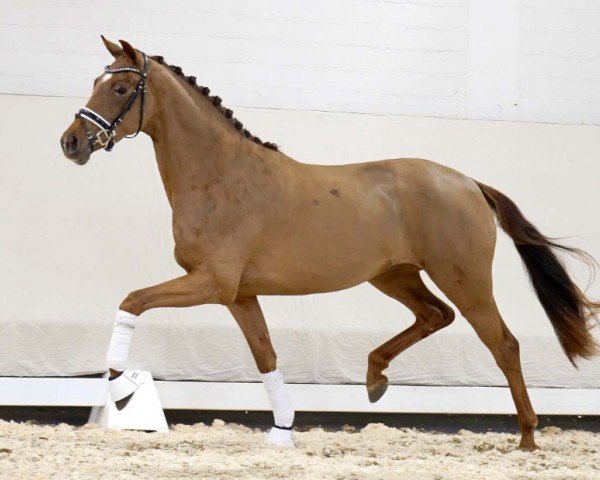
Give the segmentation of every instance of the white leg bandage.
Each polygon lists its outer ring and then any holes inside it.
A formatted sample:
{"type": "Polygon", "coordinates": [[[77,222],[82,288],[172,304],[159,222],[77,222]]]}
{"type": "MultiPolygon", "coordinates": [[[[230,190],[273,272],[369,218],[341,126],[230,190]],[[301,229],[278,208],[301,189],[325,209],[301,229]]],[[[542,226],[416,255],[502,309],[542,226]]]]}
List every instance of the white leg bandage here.
{"type": "Polygon", "coordinates": [[[294,412],[289,395],[285,386],[283,376],[278,370],[265,374],[260,374],[273,410],[275,426],[282,428],[291,428],[294,420],[294,412]]]}
{"type": "Polygon", "coordinates": [[[292,429],[294,418],[294,410],[288,393],[284,383],[283,376],[278,370],[265,374],[260,374],[273,410],[274,420],[274,426],[270,431],[267,437],[267,442],[273,444],[281,446],[291,447],[295,446],[292,436],[292,429]]]}
{"type": "Polygon", "coordinates": [[[126,369],[130,345],[134,329],[137,316],[121,310],[118,310],[113,327],[113,330],[106,358],[108,368],[121,372],[126,369]]]}

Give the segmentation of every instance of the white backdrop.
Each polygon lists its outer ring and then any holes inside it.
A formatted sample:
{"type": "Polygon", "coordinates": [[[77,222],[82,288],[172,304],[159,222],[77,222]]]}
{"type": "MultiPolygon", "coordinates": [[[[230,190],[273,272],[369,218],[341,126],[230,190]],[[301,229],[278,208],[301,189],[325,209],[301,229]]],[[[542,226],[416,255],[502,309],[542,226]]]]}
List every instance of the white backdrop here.
{"type": "MultiPolygon", "coordinates": [[[[598,120],[600,62],[598,48],[600,6],[594,1],[379,1],[375,0],[146,2],[54,2],[0,0],[0,286],[0,375],[72,375],[102,371],[114,310],[128,292],[181,274],[173,259],[170,214],[147,137],[120,144],[112,154],[97,153],[87,167],[76,167],[61,156],[58,140],[108,58],[97,35],[126,38],[149,53],[160,53],[209,86],[235,108],[236,114],[257,136],[279,143],[285,152],[302,161],[336,164],[402,156],[421,156],[449,165],[510,195],[545,234],[574,237],[568,241],[600,257],[600,225],[597,220],[600,131],[598,120]],[[485,121],[480,119],[573,123],[578,125],[485,121]],[[467,118],[472,120],[424,118],[428,116],[467,118]]],[[[367,285],[343,292],[316,296],[261,299],[285,375],[294,382],[363,382],[368,351],[410,324],[411,313],[367,285]]],[[[161,310],[145,313],[133,344],[132,362],[165,379],[256,380],[257,375],[244,340],[224,308],[208,306],[177,311],[161,310]]],[[[569,366],[529,285],[511,242],[501,234],[495,266],[495,293],[507,323],[521,342],[525,376],[531,386],[600,387],[600,361],[584,362],[577,373],[569,366]]],[[[395,383],[462,385],[504,385],[504,377],[461,317],[452,326],[408,350],[391,365],[389,377],[395,383]]],[[[585,285],[586,270],[573,263],[576,278],[585,285]]],[[[597,282],[590,294],[600,297],[597,282]]]]}
{"type": "MultiPolygon", "coordinates": [[[[60,375],[98,372],[104,370],[104,356],[116,307],[128,292],[182,274],[173,259],[169,209],[147,136],[119,143],[112,153],[98,152],[84,168],[62,158],[58,140],[64,126],[70,122],[80,100],[0,95],[0,110],[12,114],[0,117],[0,141],[4,152],[0,168],[0,251],[3,259],[0,286],[0,375],[60,375]]],[[[287,153],[304,161],[335,164],[406,155],[435,159],[500,189],[513,198],[544,233],[559,236],[575,235],[569,241],[600,257],[600,227],[595,210],[600,201],[597,155],[600,150],[600,127],[551,125],[271,110],[238,109],[238,117],[262,138],[276,139],[287,153]]],[[[302,297],[265,297],[261,299],[279,356],[279,363],[289,380],[296,382],[363,382],[368,352],[413,322],[410,312],[367,285],[342,292],[302,297]]],[[[144,313],[132,347],[133,364],[150,370],[159,378],[246,381],[257,379],[257,373],[241,333],[224,307],[208,306],[182,310],[164,309],[144,313]]],[[[495,265],[495,292],[507,323],[521,342],[525,374],[531,385],[544,386],[600,387],[600,361],[584,362],[579,372],[574,371],[561,353],[556,338],[527,281],[512,243],[501,234],[495,265]]],[[[505,383],[491,357],[461,317],[454,324],[405,352],[393,363],[388,375],[394,383],[458,385],[497,385],[505,383]]],[[[585,284],[586,270],[573,263],[578,279],[585,284]]],[[[600,297],[597,283],[591,292],[600,297]]]]}

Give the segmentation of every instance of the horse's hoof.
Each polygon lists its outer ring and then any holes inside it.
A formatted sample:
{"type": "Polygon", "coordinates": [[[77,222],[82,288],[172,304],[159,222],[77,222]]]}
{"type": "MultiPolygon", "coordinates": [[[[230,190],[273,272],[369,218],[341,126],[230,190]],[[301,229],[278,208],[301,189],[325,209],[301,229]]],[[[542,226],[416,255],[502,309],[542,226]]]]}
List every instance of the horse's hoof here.
{"type": "Polygon", "coordinates": [[[534,441],[525,441],[521,440],[519,447],[519,450],[532,452],[539,449],[539,448],[535,443],[534,441]]]}
{"type": "Polygon", "coordinates": [[[368,396],[371,403],[375,403],[383,396],[387,389],[388,385],[388,381],[387,377],[383,375],[369,385],[367,385],[368,396]]]}

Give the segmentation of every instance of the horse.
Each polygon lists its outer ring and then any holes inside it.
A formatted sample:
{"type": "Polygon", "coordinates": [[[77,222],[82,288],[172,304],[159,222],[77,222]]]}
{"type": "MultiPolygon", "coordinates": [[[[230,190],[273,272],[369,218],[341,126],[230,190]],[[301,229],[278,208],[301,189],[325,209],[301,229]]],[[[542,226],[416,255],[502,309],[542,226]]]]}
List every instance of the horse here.
{"type": "Polygon", "coordinates": [[[557,243],[540,232],[505,194],[452,169],[424,159],[403,158],[337,166],[303,164],[281,152],[276,145],[253,136],[208,88],[197,84],[195,77],[184,77],[181,67],[169,66],[161,56],[149,57],[121,39],[119,45],[101,37],[114,62],[95,81],[91,97],[61,137],[63,155],[81,166],[99,149],[111,150],[119,140],[145,132],[152,140],[161,177],[173,215],[174,259],[187,272],[181,277],[129,293],[119,307],[107,356],[113,401],[127,402],[137,387],[134,374],[127,374],[126,365],[129,343],[137,317],[149,309],[214,304],[226,305],[246,338],[273,407],[274,423],[267,440],[280,445],[294,445],[291,437],[294,415],[257,295],[300,295],[338,291],[366,282],[413,311],[415,323],[369,353],[365,384],[371,403],[381,399],[389,383],[384,371],[392,360],[404,350],[454,322],[455,310],[428,289],[421,276],[425,272],[471,325],[506,377],[516,408],[521,434],[520,449],[537,449],[534,437],[537,421],[522,374],[518,341],[509,331],[495,303],[492,286],[492,262],[496,240],[496,222],[512,238],[539,299],[569,360],[588,359],[599,351],[590,329],[600,309],[572,280],[556,253],[561,251],[574,254],[591,263],[593,259],[580,250],[557,243]]]}

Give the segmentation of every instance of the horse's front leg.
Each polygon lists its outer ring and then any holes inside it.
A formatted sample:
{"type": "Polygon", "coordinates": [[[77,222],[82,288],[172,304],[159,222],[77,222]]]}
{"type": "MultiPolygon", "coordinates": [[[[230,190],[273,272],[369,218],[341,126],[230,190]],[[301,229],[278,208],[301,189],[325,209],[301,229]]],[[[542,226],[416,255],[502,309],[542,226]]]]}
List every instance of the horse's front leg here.
{"type": "Polygon", "coordinates": [[[256,363],[273,410],[274,424],[267,437],[267,442],[282,446],[295,446],[292,436],[292,429],[295,413],[281,373],[277,369],[277,358],[271,342],[267,326],[256,296],[237,300],[228,307],[233,316],[244,334],[256,363]]]}
{"type": "Polygon", "coordinates": [[[116,316],[107,354],[107,365],[110,371],[109,381],[111,397],[119,409],[123,409],[139,385],[136,379],[137,375],[133,372],[126,370],[130,344],[137,317],[149,309],[165,307],[184,307],[212,303],[228,304],[234,301],[237,289],[238,281],[232,278],[229,282],[222,277],[218,278],[205,270],[192,270],[188,274],[161,284],[132,292],[122,301],[116,316]]]}

